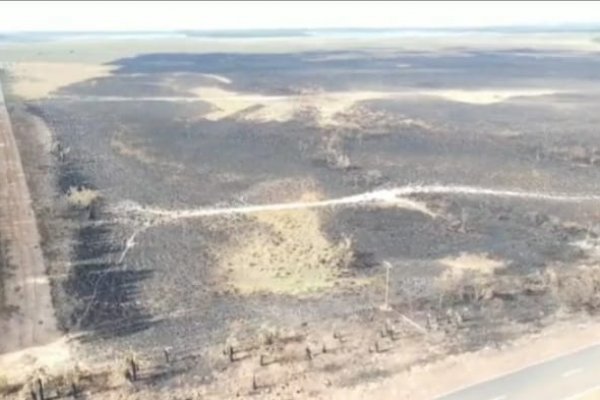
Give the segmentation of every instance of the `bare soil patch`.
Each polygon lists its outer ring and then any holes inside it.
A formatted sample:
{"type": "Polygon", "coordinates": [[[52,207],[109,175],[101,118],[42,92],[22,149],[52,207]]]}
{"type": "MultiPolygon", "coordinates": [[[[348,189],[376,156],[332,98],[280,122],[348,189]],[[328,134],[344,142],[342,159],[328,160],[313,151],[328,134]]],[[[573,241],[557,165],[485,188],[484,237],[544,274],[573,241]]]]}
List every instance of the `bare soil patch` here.
{"type": "Polygon", "coordinates": [[[560,92],[550,89],[518,89],[476,90],[468,90],[460,89],[423,91],[418,94],[440,97],[447,100],[465,103],[485,105],[503,102],[514,98],[523,97],[534,97],[552,95],[560,92]]]}
{"type": "Polygon", "coordinates": [[[9,70],[12,79],[10,87],[11,92],[24,99],[29,100],[44,98],[61,88],[75,83],[101,77],[109,76],[114,67],[97,64],[91,64],[72,62],[67,63],[49,62],[20,62],[12,65],[9,70]]]}
{"type": "MultiPolygon", "coordinates": [[[[344,271],[354,258],[350,238],[333,243],[321,231],[321,215],[317,210],[299,210],[263,212],[250,216],[250,228],[243,235],[234,239],[235,244],[222,252],[220,263],[229,284],[242,294],[261,293],[270,293],[303,295],[350,283],[356,283],[353,279],[342,279],[344,271]]],[[[309,195],[314,201],[317,196],[313,194],[305,194],[303,200],[308,200],[309,195]]]]}

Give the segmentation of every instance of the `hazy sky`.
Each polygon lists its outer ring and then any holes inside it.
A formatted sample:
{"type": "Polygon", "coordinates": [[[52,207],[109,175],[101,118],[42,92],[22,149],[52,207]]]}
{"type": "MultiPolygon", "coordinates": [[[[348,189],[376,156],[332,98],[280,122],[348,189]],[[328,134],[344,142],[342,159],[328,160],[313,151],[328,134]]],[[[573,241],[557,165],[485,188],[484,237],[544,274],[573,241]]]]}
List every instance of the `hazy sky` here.
{"type": "Polygon", "coordinates": [[[221,2],[129,2],[125,1],[93,2],[15,2],[1,1],[0,6],[0,31],[79,30],[152,30],[197,29],[298,28],[343,27],[421,27],[490,26],[575,23],[600,23],[600,2],[515,2],[336,2],[221,2]]]}

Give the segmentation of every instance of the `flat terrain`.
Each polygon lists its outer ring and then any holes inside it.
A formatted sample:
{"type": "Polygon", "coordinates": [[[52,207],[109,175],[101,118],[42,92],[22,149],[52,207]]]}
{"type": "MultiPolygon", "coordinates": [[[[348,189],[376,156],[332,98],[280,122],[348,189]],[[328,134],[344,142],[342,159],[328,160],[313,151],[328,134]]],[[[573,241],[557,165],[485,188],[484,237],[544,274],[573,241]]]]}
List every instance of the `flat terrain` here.
{"type": "Polygon", "coordinates": [[[57,327],[50,295],[49,281],[46,276],[45,266],[40,245],[35,216],[32,209],[30,197],[17,146],[14,137],[10,120],[0,86],[0,237],[2,241],[2,273],[0,283],[3,287],[0,312],[0,329],[3,333],[0,345],[0,354],[46,344],[60,337],[57,327]]]}
{"type": "MultiPolygon", "coordinates": [[[[89,395],[123,394],[153,398],[194,395],[221,398],[237,396],[331,398],[340,393],[362,393],[417,367],[503,345],[578,317],[593,321],[600,306],[600,152],[599,127],[600,71],[596,41],[580,37],[538,37],[534,40],[515,36],[506,40],[451,38],[443,45],[431,39],[368,41],[289,39],[248,41],[245,51],[238,40],[195,40],[93,42],[59,41],[47,44],[0,43],[8,108],[4,132],[14,131],[37,219],[27,212],[28,198],[15,198],[28,222],[16,233],[0,231],[0,239],[22,234],[21,244],[37,250],[32,264],[11,258],[7,283],[34,278],[47,297],[13,302],[49,318],[54,314],[74,365],[87,370],[89,395]],[[141,380],[129,387],[122,375],[123,360],[133,354],[142,366],[141,380]],[[98,384],[98,370],[113,374],[110,383],[98,384]]],[[[17,338],[37,327],[38,315],[9,330],[17,338]]],[[[21,177],[21,191],[8,191],[4,198],[27,193],[22,173],[15,169],[2,179],[21,177]]],[[[33,340],[1,349],[3,353],[47,342],[33,340]]]]}
{"type": "Polygon", "coordinates": [[[498,398],[525,399],[537,398],[554,399],[558,400],[586,394],[598,388],[598,382],[600,382],[600,372],[597,367],[600,355],[600,345],[595,345],[564,356],[531,366],[493,380],[476,385],[439,398],[443,400],[498,398]]]}

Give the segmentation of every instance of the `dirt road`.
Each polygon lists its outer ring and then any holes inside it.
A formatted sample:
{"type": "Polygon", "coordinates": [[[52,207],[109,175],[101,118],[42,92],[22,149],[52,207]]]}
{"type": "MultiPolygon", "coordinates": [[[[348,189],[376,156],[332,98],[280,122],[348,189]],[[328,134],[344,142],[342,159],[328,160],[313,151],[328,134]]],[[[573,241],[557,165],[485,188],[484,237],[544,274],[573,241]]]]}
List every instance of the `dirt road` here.
{"type": "Polygon", "coordinates": [[[0,85],[0,237],[7,242],[7,246],[11,268],[10,274],[1,284],[5,284],[6,303],[17,308],[8,315],[0,315],[0,354],[8,353],[35,346],[46,344],[56,340],[60,337],[55,318],[51,300],[49,282],[45,272],[44,260],[40,246],[40,240],[30,196],[17,146],[4,100],[3,91],[0,85]]]}
{"type": "Polygon", "coordinates": [[[442,194],[506,198],[513,198],[529,200],[568,203],[595,202],[600,201],[600,195],[596,194],[558,193],[496,189],[472,186],[450,185],[409,185],[395,188],[377,190],[355,195],[333,199],[316,201],[283,203],[226,207],[168,210],[147,206],[143,206],[130,202],[126,202],[116,207],[116,211],[126,212],[161,218],[159,222],[170,222],[174,220],[203,217],[242,214],[250,214],[260,212],[332,207],[343,206],[368,205],[394,205],[432,215],[423,203],[405,198],[409,196],[419,194],[442,194]]]}

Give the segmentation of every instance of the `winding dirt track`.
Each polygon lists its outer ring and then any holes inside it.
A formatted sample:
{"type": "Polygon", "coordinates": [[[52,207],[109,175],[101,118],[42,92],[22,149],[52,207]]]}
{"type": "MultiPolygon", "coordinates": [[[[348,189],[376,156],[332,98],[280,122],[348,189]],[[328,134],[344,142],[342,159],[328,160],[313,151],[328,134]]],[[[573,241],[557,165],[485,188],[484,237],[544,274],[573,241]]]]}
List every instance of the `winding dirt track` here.
{"type": "Polygon", "coordinates": [[[426,213],[426,208],[418,203],[406,197],[414,195],[441,194],[522,199],[540,201],[567,203],[596,202],[600,201],[600,195],[592,194],[580,194],[553,192],[542,192],[496,189],[472,186],[452,185],[409,185],[400,187],[377,190],[360,194],[332,199],[308,202],[298,202],[228,207],[205,208],[170,210],[146,206],[141,206],[136,203],[126,202],[115,208],[119,211],[160,218],[159,222],[163,223],[181,219],[215,216],[242,214],[248,214],[260,212],[333,207],[342,206],[369,205],[396,205],[426,213]]]}
{"type": "Polygon", "coordinates": [[[0,283],[5,285],[6,303],[18,308],[13,314],[0,316],[0,354],[11,352],[48,343],[60,337],[55,318],[51,300],[49,282],[45,272],[44,260],[40,246],[40,240],[30,196],[19,153],[6,107],[2,89],[0,84],[0,238],[7,241],[9,260],[12,267],[10,276],[0,283]]]}
{"type": "Polygon", "coordinates": [[[114,211],[127,215],[141,217],[145,222],[136,228],[126,242],[117,263],[122,263],[130,250],[135,246],[137,237],[148,229],[163,224],[173,223],[179,220],[218,216],[289,210],[372,205],[391,205],[423,213],[431,217],[436,217],[434,213],[422,202],[412,200],[408,197],[415,195],[425,195],[438,194],[472,196],[523,199],[527,200],[566,203],[600,202],[600,195],[571,193],[524,191],[486,188],[474,186],[454,185],[409,185],[399,187],[377,190],[338,198],[316,201],[250,205],[231,207],[206,207],[172,210],[140,205],[134,202],[126,201],[116,206],[114,211]]]}

